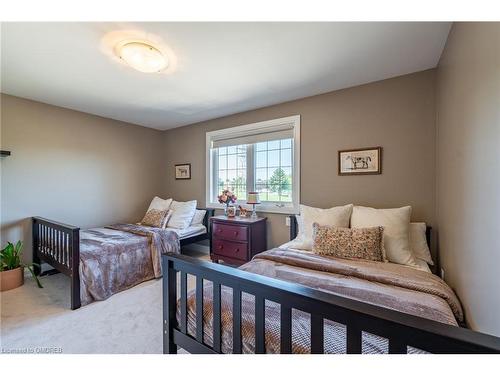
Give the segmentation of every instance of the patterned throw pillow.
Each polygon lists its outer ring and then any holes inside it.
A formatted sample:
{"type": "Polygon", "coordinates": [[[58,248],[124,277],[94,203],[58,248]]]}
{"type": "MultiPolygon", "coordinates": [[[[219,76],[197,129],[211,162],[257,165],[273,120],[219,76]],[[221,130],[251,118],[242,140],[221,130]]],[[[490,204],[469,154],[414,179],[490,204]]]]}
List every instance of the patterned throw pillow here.
{"type": "Polygon", "coordinates": [[[164,223],[165,223],[165,219],[168,213],[168,210],[149,209],[141,222],[142,225],[154,227],[162,228],[164,223]]]}
{"type": "Polygon", "coordinates": [[[386,261],[383,240],[383,227],[359,228],[344,228],[328,226],[323,226],[313,223],[313,252],[320,255],[327,255],[342,258],[348,258],[363,259],[375,261],[386,261]]]}

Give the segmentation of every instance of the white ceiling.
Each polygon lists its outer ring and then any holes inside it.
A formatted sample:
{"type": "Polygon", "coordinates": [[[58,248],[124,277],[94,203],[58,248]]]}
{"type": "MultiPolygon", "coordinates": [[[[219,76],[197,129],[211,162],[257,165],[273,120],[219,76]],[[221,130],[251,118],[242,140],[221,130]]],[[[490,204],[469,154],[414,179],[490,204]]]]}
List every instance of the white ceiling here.
{"type": "Polygon", "coordinates": [[[287,101],[432,68],[437,65],[450,28],[451,23],[351,23],[81,23],[3,23],[1,35],[1,92],[158,129],[167,129],[287,101]],[[134,70],[109,57],[103,49],[103,38],[110,33],[122,30],[138,30],[150,35],[173,51],[177,61],[173,71],[168,74],[145,74],[134,70]]]}

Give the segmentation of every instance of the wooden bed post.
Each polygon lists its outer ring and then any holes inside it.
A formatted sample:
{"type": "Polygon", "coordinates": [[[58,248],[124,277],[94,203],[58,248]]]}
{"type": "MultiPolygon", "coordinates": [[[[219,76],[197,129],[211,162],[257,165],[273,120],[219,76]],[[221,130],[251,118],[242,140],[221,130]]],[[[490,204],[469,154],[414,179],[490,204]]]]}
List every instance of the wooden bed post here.
{"type": "Polygon", "coordinates": [[[35,273],[41,276],[54,274],[60,272],[69,277],[71,282],[71,310],[81,307],[79,266],[80,260],[80,233],[79,235],[80,228],[39,217],[32,217],[32,234],[33,238],[32,251],[33,262],[41,265],[42,260],[54,268],[41,272],[41,267],[35,267],[35,273]]]}
{"type": "Polygon", "coordinates": [[[290,222],[289,233],[289,237],[290,241],[296,238],[297,236],[297,219],[295,215],[289,215],[288,217],[290,222]]]}
{"type": "Polygon", "coordinates": [[[177,288],[177,273],[173,266],[173,262],[169,260],[166,256],[162,256],[163,284],[163,354],[177,354],[177,346],[174,342],[174,329],[176,325],[177,288]]]}
{"type": "Polygon", "coordinates": [[[38,255],[39,243],[39,226],[35,219],[33,217],[32,222],[32,261],[33,263],[39,265],[33,267],[35,275],[39,276],[41,272],[41,260],[38,255]]]}
{"type": "Polygon", "coordinates": [[[214,216],[214,212],[215,210],[211,208],[197,208],[197,210],[206,210],[205,216],[204,216],[203,220],[203,224],[207,229],[206,233],[180,239],[180,242],[181,248],[186,245],[198,242],[209,239],[211,238],[210,233],[209,218],[213,216],[214,216]]]}
{"type": "Polygon", "coordinates": [[[73,310],[78,309],[81,305],[80,288],[79,265],[80,256],[79,255],[79,247],[80,243],[79,234],[79,229],[73,229],[71,236],[71,255],[72,253],[71,262],[71,309],[73,310]]]}

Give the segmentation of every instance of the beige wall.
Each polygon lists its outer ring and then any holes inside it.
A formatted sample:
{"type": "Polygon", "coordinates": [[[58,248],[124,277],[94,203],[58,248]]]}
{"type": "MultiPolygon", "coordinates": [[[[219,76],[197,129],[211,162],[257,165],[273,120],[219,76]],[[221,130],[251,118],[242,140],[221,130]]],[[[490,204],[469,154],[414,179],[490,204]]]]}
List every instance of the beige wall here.
{"type": "Polygon", "coordinates": [[[438,67],[437,122],[437,210],[441,261],[445,271],[445,279],[456,291],[465,307],[466,317],[471,328],[500,336],[500,277],[500,242],[498,238],[500,217],[500,23],[455,23],[452,29],[438,67]]]}
{"type": "Polygon", "coordinates": [[[164,167],[161,132],[155,130],[10,96],[1,95],[1,148],[12,151],[12,156],[1,159],[1,244],[23,238],[25,242],[26,259],[31,258],[30,217],[37,215],[83,227],[88,227],[117,222],[126,222],[140,220],[152,197],[160,191],[162,182],[161,172],[164,167]]]}
{"type": "MultiPolygon", "coordinates": [[[[11,150],[13,155],[1,160],[2,174],[1,211],[2,241],[24,239],[28,250],[30,245],[29,216],[40,215],[86,228],[115,222],[140,220],[148,201],[156,194],[173,197],[179,200],[198,199],[200,205],[205,205],[205,131],[297,114],[301,115],[301,200],[304,204],[327,207],[351,202],[379,207],[391,207],[411,204],[414,208],[413,219],[434,223],[435,188],[435,147],[434,70],[414,74],[273,106],[163,132],[18,98],[2,95],[2,148],[11,150]],[[341,149],[381,145],[383,149],[383,175],[338,177],[337,172],[337,151],[341,149]],[[187,181],[175,181],[173,164],[191,162],[193,178],[187,181]]],[[[269,214],[268,247],[275,246],[288,240],[288,232],[283,215],[269,214]]]]}
{"type": "MultiPolygon", "coordinates": [[[[301,115],[301,202],[312,206],[328,207],[352,202],[377,207],[414,206],[413,219],[434,223],[435,208],[435,101],[434,70],[418,73],[290,102],[170,130],[165,132],[165,158],[166,177],[163,195],[170,195],[177,199],[196,199],[205,204],[205,135],[207,131],[297,114],[301,115]],[[341,177],[337,175],[337,150],[364,147],[367,146],[383,146],[383,174],[368,176],[347,176],[341,177]],[[193,178],[187,181],[175,181],[173,164],[191,162],[193,178]]],[[[288,232],[284,216],[267,214],[270,220],[268,246],[275,246],[288,240],[288,232]]]]}

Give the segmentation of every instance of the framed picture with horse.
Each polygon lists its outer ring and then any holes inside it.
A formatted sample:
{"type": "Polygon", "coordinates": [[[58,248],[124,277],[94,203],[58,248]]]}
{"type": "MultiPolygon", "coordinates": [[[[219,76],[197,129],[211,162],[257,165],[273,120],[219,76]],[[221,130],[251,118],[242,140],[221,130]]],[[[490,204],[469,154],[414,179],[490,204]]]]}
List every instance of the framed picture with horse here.
{"type": "Polygon", "coordinates": [[[382,174],[382,147],[371,147],[369,148],[354,149],[348,150],[343,150],[338,152],[338,175],[357,175],[378,174],[382,174]]]}
{"type": "Polygon", "coordinates": [[[175,167],[175,179],[178,180],[187,180],[191,179],[191,165],[190,163],[186,163],[184,164],[176,164],[175,167]]]}

